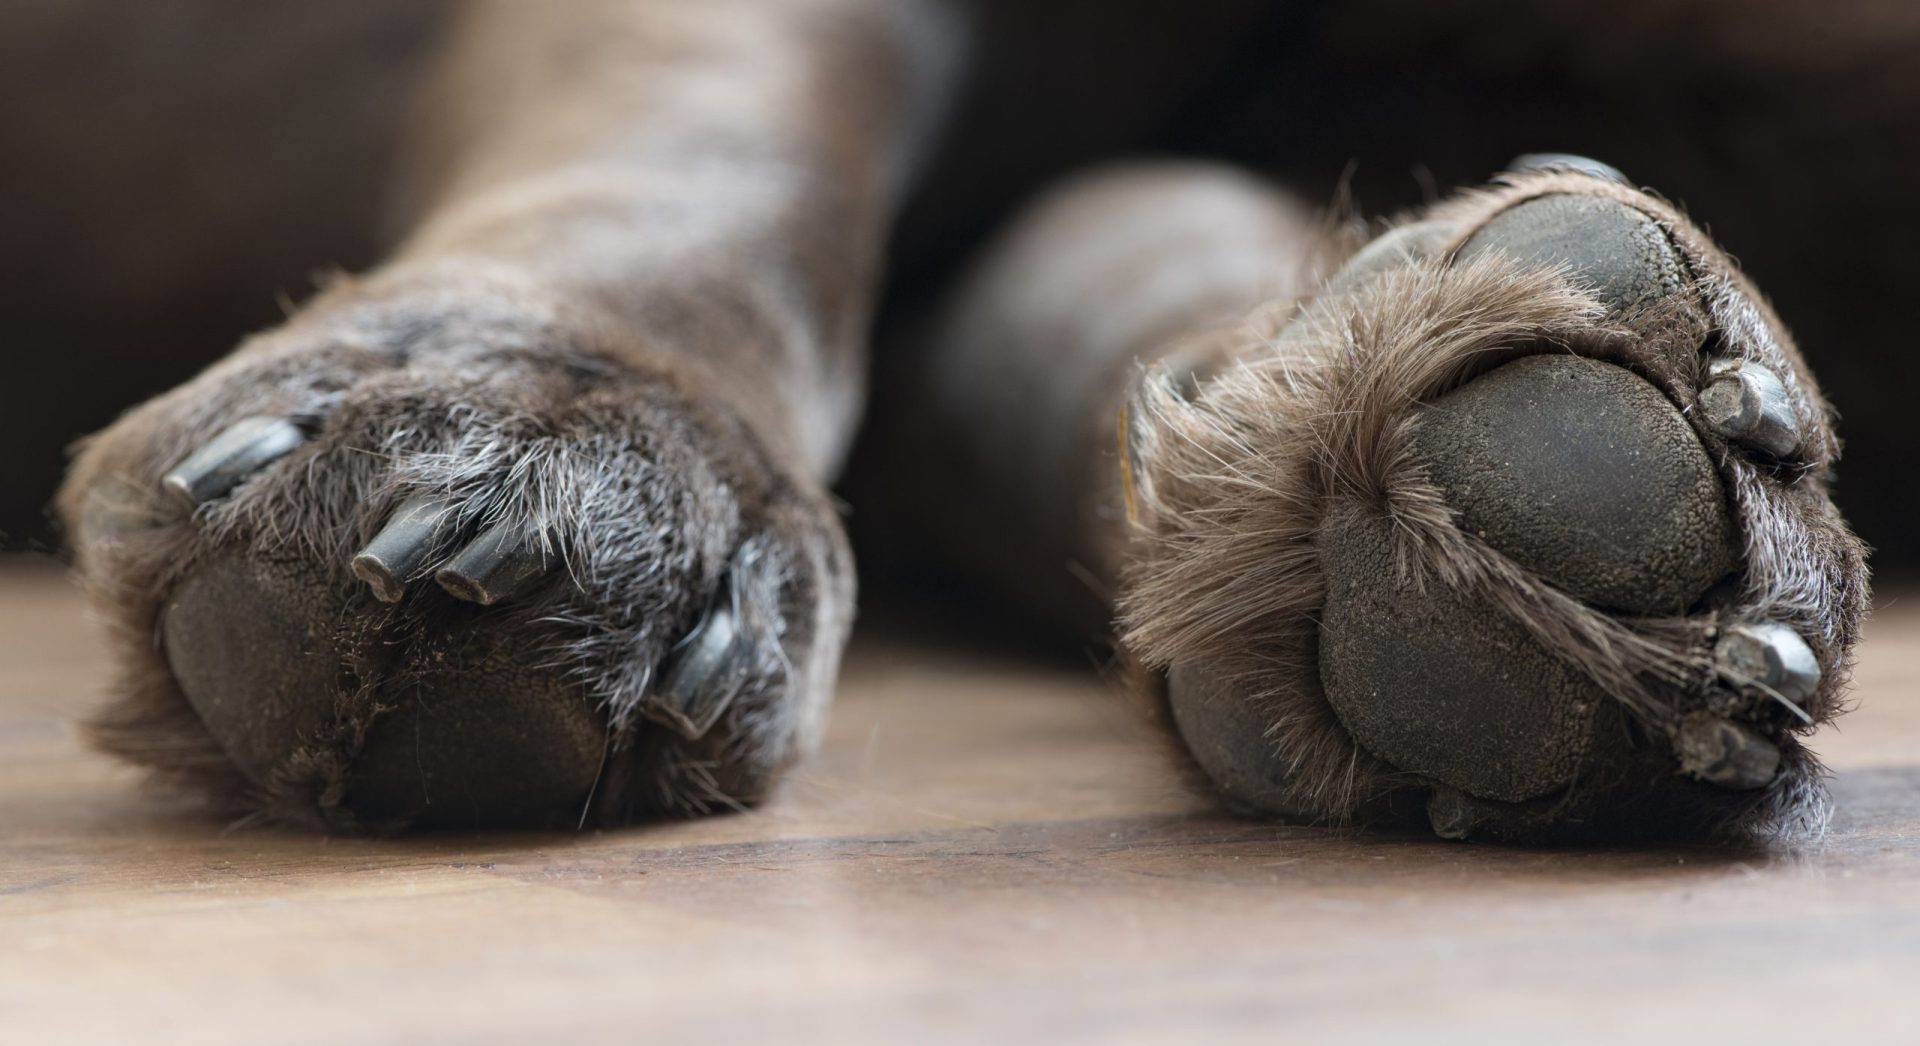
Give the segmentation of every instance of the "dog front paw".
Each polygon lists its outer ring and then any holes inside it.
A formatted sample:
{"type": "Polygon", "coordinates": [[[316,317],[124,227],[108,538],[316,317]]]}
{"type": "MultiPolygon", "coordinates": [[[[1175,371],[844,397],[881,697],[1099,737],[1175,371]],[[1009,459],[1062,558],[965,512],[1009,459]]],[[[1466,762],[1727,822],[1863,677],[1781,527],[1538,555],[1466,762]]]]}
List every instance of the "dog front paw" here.
{"type": "Polygon", "coordinates": [[[826,496],[783,472],[744,425],[661,364],[645,364],[594,341],[594,325],[517,288],[338,292],[187,385],[137,409],[88,443],[61,497],[82,575],[121,641],[118,699],[93,722],[94,737],[111,751],[202,789],[239,812],[335,830],[391,830],[418,823],[614,822],[754,802],[817,736],[851,610],[851,561],[826,496]]]}
{"type": "Polygon", "coordinates": [[[1150,373],[1130,409],[1129,463],[1141,522],[1124,605],[1127,640],[1148,664],[1169,669],[1171,709],[1191,752],[1233,802],[1259,811],[1331,819],[1390,817],[1420,808],[1443,836],[1534,838],[1580,833],[1684,834],[1819,825],[1825,813],[1818,764],[1799,739],[1837,711],[1867,592],[1863,550],[1828,500],[1824,483],[1838,453],[1828,408],[1785,332],[1725,256],[1677,212],[1598,165],[1528,163],[1493,188],[1446,203],[1361,250],[1299,315],[1198,377],[1150,373]]]}

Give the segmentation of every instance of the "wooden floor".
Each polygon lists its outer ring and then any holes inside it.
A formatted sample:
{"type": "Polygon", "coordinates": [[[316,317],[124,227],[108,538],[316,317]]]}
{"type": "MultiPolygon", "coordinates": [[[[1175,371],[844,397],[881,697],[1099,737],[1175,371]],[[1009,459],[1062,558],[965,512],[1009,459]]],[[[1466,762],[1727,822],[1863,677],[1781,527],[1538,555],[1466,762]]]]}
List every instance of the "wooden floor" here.
{"type": "Polygon", "coordinates": [[[1920,605],[1892,601],[1875,622],[1858,677],[1860,710],[1826,739],[1840,808],[1828,840],[1796,852],[1519,850],[1259,825],[1219,817],[1173,782],[1154,746],[1092,674],[897,641],[855,647],[825,751],[770,808],[752,814],[587,836],[453,834],[396,841],[333,840],[265,831],[229,831],[141,794],[127,773],[78,747],[67,722],[97,696],[103,665],[78,601],[55,574],[0,569],[0,1042],[279,1042],[788,1041],[1153,1041],[1416,1038],[1421,1041],[1915,1041],[1920,1029],[1920,605]]]}

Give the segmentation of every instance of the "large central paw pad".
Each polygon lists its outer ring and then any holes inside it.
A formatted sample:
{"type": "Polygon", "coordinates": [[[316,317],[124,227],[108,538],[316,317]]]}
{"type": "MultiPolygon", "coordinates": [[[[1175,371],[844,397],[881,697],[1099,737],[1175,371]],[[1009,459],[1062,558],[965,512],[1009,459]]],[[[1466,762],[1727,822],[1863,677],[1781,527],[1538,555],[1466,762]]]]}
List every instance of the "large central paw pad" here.
{"type": "Polygon", "coordinates": [[[305,560],[230,554],[208,559],[174,588],[159,621],[164,653],[186,700],[243,775],[274,790],[277,780],[318,773],[339,795],[314,797],[319,808],[340,811],[368,824],[513,821],[585,806],[609,743],[608,723],[581,684],[540,666],[555,656],[541,636],[489,627],[474,616],[451,614],[417,631],[356,599],[337,577],[305,560]]]}
{"type": "Polygon", "coordinates": [[[1494,188],[1446,203],[1362,249],[1299,316],[1274,332],[1249,331],[1250,350],[1190,388],[1152,373],[1136,399],[1130,449],[1143,526],[1125,600],[1129,641],[1147,662],[1171,668],[1171,712],[1196,759],[1236,805],[1299,817],[1395,817],[1421,796],[1429,821],[1441,835],[1528,838],[1585,831],[1697,833],[1732,826],[1763,830],[1820,822],[1818,770],[1797,736],[1832,714],[1866,595],[1861,549],[1828,502],[1821,481],[1835,454],[1827,412],[1797,352],[1724,255],[1671,208],[1626,186],[1611,169],[1561,160],[1529,165],[1494,188]]]}

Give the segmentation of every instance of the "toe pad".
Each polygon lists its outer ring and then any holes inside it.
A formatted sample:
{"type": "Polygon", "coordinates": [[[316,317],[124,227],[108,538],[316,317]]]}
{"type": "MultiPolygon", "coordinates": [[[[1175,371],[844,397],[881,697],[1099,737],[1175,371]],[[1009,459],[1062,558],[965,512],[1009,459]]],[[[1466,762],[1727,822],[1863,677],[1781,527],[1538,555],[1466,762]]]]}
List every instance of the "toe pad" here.
{"type": "Polygon", "coordinates": [[[1461,247],[1457,257],[1463,260],[1498,252],[1524,264],[1570,267],[1579,283],[1591,288],[1602,303],[1621,313],[1630,313],[1667,299],[1685,288],[1681,262],[1666,234],[1650,217],[1625,204],[1605,198],[1562,194],[1539,197],[1518,204],[1492,218],[1461,247]]]}
{"type": "Polygon", "coordinates": [[[1494,606],[1434,584],[1396,583],[1390,520],[1350,511],[1330,522],[1320,545],[1330,587],[1321,623],[1320,668],[1326,697],[1350,733],[1365,748],[1396,767],[1451,785],[1479,798],[1516,802],[1548,794],[1570,783],[1589,752],[1606,695],[1591,679],[1553,656],[1494,606]]]}
{"type": "Polygon", "coordinates": [[[1431,480],[1454,510],[1460,527],[1578,599],[1606,608],[1640,614],[1681,613],[1736,565],[1735,538],[1722,483],[1698,438],[1674,406],[1655,387],[1621,367],[1569,356],[1530,356],[1502,366],[1436,401],[1422,416],[1413,441],[1431,480]]]}
{"type": "Polygon", "coordinates": [[[1189,753],[1223,796],[1236,807],[1310,820],[1315,812],[1292,803],[1294,768],[1267,734],[1273,716],[1202,663],[1174,664],[1168,676],[1169,704],[1174,723],[1189,753]]]}

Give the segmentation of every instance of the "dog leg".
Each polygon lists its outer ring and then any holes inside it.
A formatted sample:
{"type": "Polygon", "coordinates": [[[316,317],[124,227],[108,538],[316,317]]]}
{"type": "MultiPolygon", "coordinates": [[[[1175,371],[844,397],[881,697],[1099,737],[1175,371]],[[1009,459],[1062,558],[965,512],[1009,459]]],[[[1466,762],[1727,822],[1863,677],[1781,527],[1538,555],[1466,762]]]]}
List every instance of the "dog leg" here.
{"type": "Polygon", "coordinates": [[[990,351],[1024,354],[1030,367],[1066,370],[1085,392],[1077,436],[1061,420],[998,415],[1010,475],[1054,461],[1057,513],[1082,512],[1076,555],[1115,580],[1123,646],[1163,680],[1173,722],[1195,761],[1234,807],[1327,822],[1419,818],[1445,836],[1510,838],[1792,830],[1822,823],[1820,768],[1799,739],[1838,710],[1867,587],[1862,549],[1828,501],[1824,485],[1838,451],[1827,406],[1783,328],[1727,258],[1678,212],[1591,160],[1527,157],[1493,187],[1442,203],[1374,240],[1323,281],[1311,282],[1313,256],[1341,248],[1282,237],[1264,260],[1273,299],[1236,327],[1194,333],[1194,316],[1176,305],[1155,316],[1153,286],[1241,254],[1178,189],[1139,193],[1103,211],[1103,229],[1189,228],[1125,251],[1088,251],[1058,220],[1100,199],[1097,180],[1047,202],[989,258],[954,314],[951,373],[974,372],[990,351]],[[1069,293],[1016,278],[1023,269],[1078,268],[1069,293]],[[1118,461],[1103,462],[1094,433],[1118,418],[1118,461]]]}
{"type": "Polygon", "coordinates": [[[392,260],[364,277],[344,281],[191,382],[136,409],[84,445],[60,499],[81,574],[117,641],[119,693],[91,726],[104,748],[206,792],[235,811],[330,829],[393,829],[414,823],[612,822],[753,803],[817,738],[853,605],[851,561],[826,489],[858,418],[866,323],[886,222],[931,85],[913,7],[862,0],[600,0],[554,7],[503,2],[474,8],[448,44],[410,165],[413,230],[392,260]]]}

